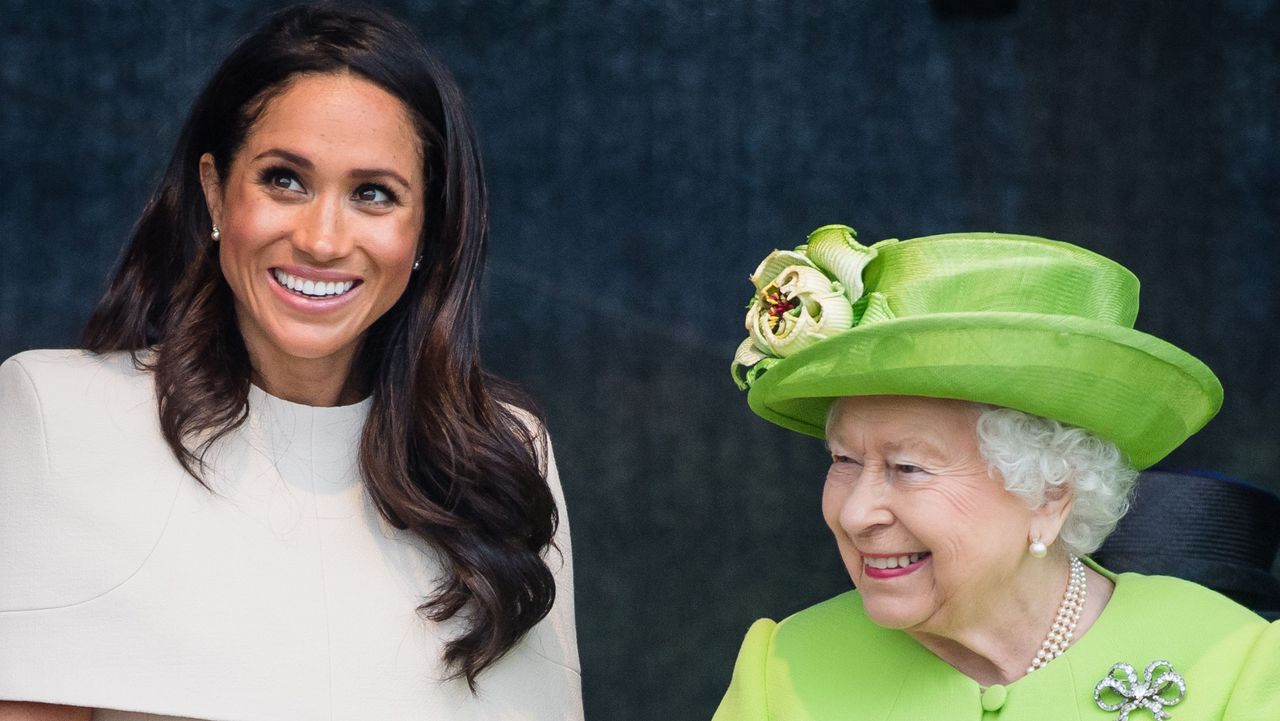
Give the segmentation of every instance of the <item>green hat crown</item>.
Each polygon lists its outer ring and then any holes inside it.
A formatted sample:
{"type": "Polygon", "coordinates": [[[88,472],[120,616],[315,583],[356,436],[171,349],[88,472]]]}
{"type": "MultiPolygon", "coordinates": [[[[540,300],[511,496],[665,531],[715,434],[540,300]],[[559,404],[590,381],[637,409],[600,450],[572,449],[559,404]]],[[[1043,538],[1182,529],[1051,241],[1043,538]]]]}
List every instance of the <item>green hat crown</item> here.
{"type": "Polygon", "coordinates": [[[1071,244],[1029,236],[992,233],[956,233],[862,246],[851,227],[835,225],[817,229],[796,250],[772,252],[750,277],[756,289],[746,316],[748,336],[735,355],[732,374],[757,414],[785,427],[822,437],[827,408],[833,398],[858,395],[913,395],[962,399],[1014,408],[1085,428],[1121,447],[1138,468],[1156,462],[1202,426],[1220,407],[1223,390],[1211,371],[1196,359],[1164,341],[1132,329],[1138,308],[1139,281],[1126,268],[1104,257],[1071,244]]]}
{"type": "Polygon", "coordinates": [[[1138,311],[1139,281],[1131,272],[1113,261],[1073,245],[1034,237],[985,233],[935,235],[881,246],[877,260],[866,269],[866,285],[870,291],[882,293],[896,318],[947,312],[1001,311],[1077,316],[1132,327],[1138,311]]]}

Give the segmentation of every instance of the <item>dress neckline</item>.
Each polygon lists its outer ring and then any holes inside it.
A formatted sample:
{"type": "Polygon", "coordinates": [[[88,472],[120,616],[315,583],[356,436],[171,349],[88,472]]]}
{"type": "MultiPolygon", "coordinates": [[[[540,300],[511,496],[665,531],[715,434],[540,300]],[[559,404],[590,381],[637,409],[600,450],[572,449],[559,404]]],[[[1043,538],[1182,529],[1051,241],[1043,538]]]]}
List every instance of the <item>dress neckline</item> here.
{"type": "Polygon", "coordinates": [[[243,438],[267,460],[288,486],[318,497],[316,512],[325,516],[344,516],[358,509],[343,494],[360,483],[359,450],[372,399],[368,397],[354,404],[328,407],[310,406],[276,397],[251,383],[248,398],[248,418],[243,430],[243,438]]]}
{"type": "Polygon", "coordinates": [[[352,404],[333,406],[314,406],[290,401],[273,395],[251,382],[248,399],[251,411],[271,416],[282,416],[308,419],[325,422],[338,422],[358,419],[362,420],[367,415],[372,404],[372,397],[368,396],[352,404]]]}

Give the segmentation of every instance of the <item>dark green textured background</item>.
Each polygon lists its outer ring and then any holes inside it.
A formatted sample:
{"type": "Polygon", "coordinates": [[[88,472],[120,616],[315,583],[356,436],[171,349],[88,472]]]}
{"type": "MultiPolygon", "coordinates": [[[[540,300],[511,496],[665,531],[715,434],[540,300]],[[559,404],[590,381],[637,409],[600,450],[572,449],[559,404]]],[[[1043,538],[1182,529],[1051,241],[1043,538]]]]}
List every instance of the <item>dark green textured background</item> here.
{"type": "MultiPolygon", "coordinates": [[[[724,688],[741,634],[757,616],[781,617],[849,585],[818,514],[823,448],[753,418],[727,375],[749,291],[745,276],[770,249],[797,244],[815,226],[839,221],[857,227],[865,241],[961,230],[999,230],[1066,239],[1118,259],[1145,282],[1138,326],[1197,354],[1222,377],[1228,398],[1220,416],[1169,460],[1173,466],[1211,468],[1280,489],[1280,384],[1276,384],[1280,313],[1280,4],[1258,0],[1211,2],[1020,2],[1003,14],[946,13],[930,2],[422,2],[387,3],[413,24],[454,70],[473,106],[493,191],[493,247],[488,272],[487,357],[490,366],[527,384],[548,412],[573,520],[579,628],[589,718],[626,720],[707,719],[724,688]]],[[[248,2],[1,2],[0,19],[0,358],[28,348],[71,345],[157,175],[193,94],[235,38],[264,18],[263,4],[248,2]]]]}

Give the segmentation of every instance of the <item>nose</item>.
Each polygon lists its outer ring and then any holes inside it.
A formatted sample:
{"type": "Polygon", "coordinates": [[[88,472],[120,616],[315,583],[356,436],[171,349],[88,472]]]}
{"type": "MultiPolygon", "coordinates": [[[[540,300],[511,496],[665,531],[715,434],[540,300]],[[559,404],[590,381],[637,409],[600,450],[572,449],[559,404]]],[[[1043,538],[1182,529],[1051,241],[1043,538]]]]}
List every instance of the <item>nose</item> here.
{"type": "Polygon", "coordinates": [[[861,471],[859,478],[853,483],[838,512],[838,521],[843,529],[850,538],[856,538],[892,525],[894,517],[890,507],[890,489],[881,472],[864,467],[861,471]]]}
{"type": "Polygon", "coordinates": [[[314,202],[307,204],[291,234],[291,242],[294,248],[304,254],[308,260],[318,263],[327,263],[344,257],[351,252],[353,243],[344,220],[342,199],[323,196],[314,202]]]}

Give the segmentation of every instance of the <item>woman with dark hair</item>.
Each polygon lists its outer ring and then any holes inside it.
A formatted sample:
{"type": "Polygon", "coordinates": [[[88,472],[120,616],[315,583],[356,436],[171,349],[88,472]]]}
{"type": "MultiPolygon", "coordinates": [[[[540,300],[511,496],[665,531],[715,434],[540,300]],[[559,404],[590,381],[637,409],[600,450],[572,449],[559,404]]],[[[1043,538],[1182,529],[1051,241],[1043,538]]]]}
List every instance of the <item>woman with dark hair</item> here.
{"type": "Polygon", "coordinates": [[[478,291],[487,239],[485,188],[476,141],[456,83],[405,26],[377,11],[314,5],[285,9],[233,49],[196,101],[167,169],[85,334],[85,350],[22,352],[0,368],[0,719],[152,719],[164,717],[263,721],[313,719],[570,719],[582,717],[573,609],[569,537],[555,465],[542,424],[514,388],[482,370],[478,358],[478,291]]]}

